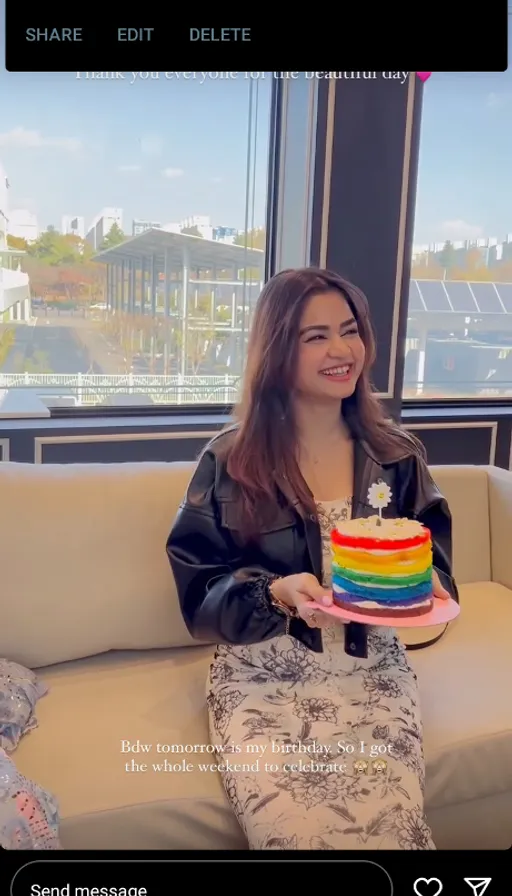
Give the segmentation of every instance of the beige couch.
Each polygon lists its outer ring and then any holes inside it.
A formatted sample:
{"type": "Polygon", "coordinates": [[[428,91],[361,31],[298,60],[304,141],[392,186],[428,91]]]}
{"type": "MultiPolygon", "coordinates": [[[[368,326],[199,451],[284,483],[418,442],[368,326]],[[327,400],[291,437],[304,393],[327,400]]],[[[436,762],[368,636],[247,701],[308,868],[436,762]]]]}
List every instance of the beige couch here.
{"type": "MultiPolygon", "coordinates": [[[[156,744],[208,744],[205,682],[212,646],[195,646],[184,628],[165,551],[166,536],[191,472],[191,464],[30,465],[0,464],[0,545],[2,573],[0,655],[36,669],[51,691],[38,704],[39,727],[24,737],[14,755],[20,770],[58,795],[62,816],[62,838],[65,848],[244,849],[245,841],[227,802],[217,773],[197,771],[198,756],[156,753],[156,744]],[[172,764],[189,763],[189,771],[153,771],[166,760],[172,764]],[[122,741],[151,745],[148,751],[122,753],[122,741]],[[140,770],[124,769],[132,760],[140,770]]],[[[427,778],[427,810],[438,848],[507,848],[512,842],[512,474],[494,468],[444,467],[432,471],[450,503],[454,519],[455,570],[461,590],[461,615],[436,646],[409,654],[419,675],[422,697],[427,778]]]]}

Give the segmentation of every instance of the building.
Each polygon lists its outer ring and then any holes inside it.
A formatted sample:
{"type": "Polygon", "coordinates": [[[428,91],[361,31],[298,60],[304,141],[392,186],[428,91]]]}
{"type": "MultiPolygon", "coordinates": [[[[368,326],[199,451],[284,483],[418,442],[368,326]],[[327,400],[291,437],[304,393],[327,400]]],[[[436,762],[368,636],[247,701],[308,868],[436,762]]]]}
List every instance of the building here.
{"type": "Polygon", "coordinates": [[[217,241],[222,242],[228,244],[234,244],[234,242],[239,233],[239,231],[235,228],[221,226],[217,226],[213,228],[213,234],[212,238],[217,241]]]}
{"type": "Polygon", "coordinates": [[[9,215],[9,235],[31,242],[37,240],[39,236],[39,230],[37,216],[25,209],[13,209],[9,215]]]}
{"type": "Polygon", "coordinates": [[[142,233],[154,229],[162,229],[161,223],[152,222],[139,220],[133,220],[132,225],[132,236],[137,236],[142,233]]]}
{"type": "Polygon", "coordinates": [[[213,229],[209,216],[199,215],[193,215],[179,222],[166,224],[162,229],[168,232],[175,233],[181,233],[192,230],[197,231],[197,234],[208,240],[213,240],[213,229]]]}
{"type": "Polygon", "coordinates": [[[63,216],[61,224],[61,233],[64,235],[72,235],[81,239],[85,239],[85,221],[83,217],[77,216],[63,216]]]}
{"type": "Polygon", "coordinates": [[[103,242],[113,226],[117,225],[121,231],[123,228],[123,209],[109,207],[103,209],[93,220],[86,234],[85,239],[95,250],[99,250],[103,242]]]}
{"type": "Polygon", "coordinates": [[[31,318],[30,293],[29,280],[28,275],[20,270],[21,259],[25,253],[19,250],[11,249],[8,244],[8,235],[17,235],[12,233],[11,217],[9,212],[8,201],[9,182],[0,163],[0,320],[27,321],[31,318]]]}
{"type": "Polygon", "coordinates": [[[9,222],[8,215],[8,192],[9,184],[6,175],[0,167],[0,251],[3,251],[7,249],[7,239],[9,222]]]}
{"type": "MultiPolygon", "coordinates": [[[[165,224],[162,229],[168,232],[175,233],[186,233],[192,231],[205,239],[224,243],[229,245],[233,244],[240,231],[236,228],[224,226],[212,226],[210,216],[198,215],[193,215],[179,222],[165,224]]],[[[155,228],[162,226],[153,224],[149,226],[155,228]]]]}

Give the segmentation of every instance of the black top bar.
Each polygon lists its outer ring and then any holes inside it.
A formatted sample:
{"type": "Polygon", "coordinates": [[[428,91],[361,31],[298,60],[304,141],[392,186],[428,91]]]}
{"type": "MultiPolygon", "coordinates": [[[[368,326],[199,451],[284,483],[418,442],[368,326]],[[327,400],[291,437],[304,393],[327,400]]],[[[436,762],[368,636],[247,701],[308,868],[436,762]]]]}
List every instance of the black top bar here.
{"type": "MultiPolygon", "coordinates": [[[[348,71],[335,73],[341,77],[382,72],[352,72],[352,68],[371,67],[385,71],[391,64],[410,72],[415,65],[430,66],[436,71],[505,71],[507,67],[507,0],[495,0],[492,10],[487,8],[480,14],[462,14],[459,4],[444,4],[437,10],[435,0],[423,8],[389,4],[370,9],[364,5],[338,5],[332,14],[297,8],[293,14],[280,8],[241,9],[235,16],[228,13],[191,14],[180,4],[176,7],[156,3],[141,10],[126,7],[88,8],[56,4],[25,5],[16,0],[6,0],[6,68],[13,72],[69,72],[94,66],[107,72],[81,72],[81,76],[129,74],[128,69],[164,69],[172,64],[177,68],[249,69],[258,67],[263,61],[285,66],[306,62],[314,71],[343,64],[348,71]]],[[[218,77],[262,75],[258,72],[205,72],[218,77]]],[[[166,72],[171,77],[200,76],[202,72],[166,72]]]]}

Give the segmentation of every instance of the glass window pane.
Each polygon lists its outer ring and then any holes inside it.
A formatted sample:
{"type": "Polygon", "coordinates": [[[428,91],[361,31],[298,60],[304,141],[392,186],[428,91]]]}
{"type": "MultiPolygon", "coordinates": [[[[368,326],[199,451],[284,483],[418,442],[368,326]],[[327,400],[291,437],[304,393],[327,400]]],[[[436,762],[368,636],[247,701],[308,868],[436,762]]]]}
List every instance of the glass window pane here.
{"type": "Polygon", "coordinates": [[[438,398],[512,395],[512,178],[510,164],[512,154],[512,70],[505,73],[434,73],[424,87],[417,203],[408,316],[404,386],[404,398],[438,398]]]}
{"type": "Polygon", "coordinates": [[[263,282],[269,129],[272,72],[257,79],[210,77],[176,78],[176,73],[121,73],[30,74],[9,73],[0,73],[2,120],[0,140],[0,388],[33,388],[49,406],[226,403],[235,401],[254,304],[263,282]]]}

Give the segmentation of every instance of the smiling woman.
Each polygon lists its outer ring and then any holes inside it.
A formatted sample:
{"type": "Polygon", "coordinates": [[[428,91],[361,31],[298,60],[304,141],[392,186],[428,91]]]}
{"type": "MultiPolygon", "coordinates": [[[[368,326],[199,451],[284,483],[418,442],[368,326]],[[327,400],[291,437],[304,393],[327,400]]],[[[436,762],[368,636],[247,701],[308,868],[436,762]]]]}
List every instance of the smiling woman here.
{"type": "Polygon", "coordinates": [[[449,562],[451,538],[449,513],[429,474],[417,442],[387,419],[370,386],[370,370],[375,354],[367,301],[359,289],[330,271],[308,268],[279,272],[265,286],[257,302],[250,340],[242,399],[236,424],[206,445],[170,533],[167,548],[185,621],[192,636],[218,644],[207,682],[211,740],[243,745],[246,752],[271,753],[270,761],[232,771],[228,761],[219,765],[228,797],[252,849],[435,849],[423,808],[424,768],[416,677],[395,631],[357,624],[329,615],[333,602],[331,531],[342,521],[375,513],[367,504],[370,483],[388,479],[393,500],[386,508],[390,518],[407,517],[421,522],[428,510],[435,562],[454,591],[449,562]],[[365,779],[344,760],[360,744],[372,742],[374,750],[387,754],[386,765],[365,779]],[[309,754],[304,767],[284,761],[289,750],[309,754]],[[334,763],[323,761],[327,751],[334,763]]]}
{"type": "MultiPolygon", "coordinates": [[[[298,388],[313,389],[313,383],[321,383],[323,388],[326,384],[344,386],[336,392],[340,399],[345,398],[353,392],[364,364],[365,348],[359,333],[358,325],[349,305],[339,292],[334,291],[316,294],[306,306],[302,322],[298,364],[298,388]],[[316,381],[315,373],[323,378],[316,381]]],[[[333,394],[331,388],[328,394],[333,394]]]]}
{"type": "Polygon", "coordinates": [[[308,449],[309,460],[316,466],[314,459],[328,441],[339,437],[339,403],[343,400],[343,433],[346,441],[351,436],[365,441],[384,456],[392,456],[415,442],[410,436],[386,418],[382,407],[370,388],[370,373],[375,357],[375,342],[366,298],[360,290],[333,272],[308,268],[282,271],[266,284],[259,299],[250,338],[241,404],[236,412],[241,428],[228,461],[229,473],[240,485],[248,525],[250,515],[274,494],[275,484],[274,471],[283,471],[303,506],[313,512],[315,508],[294,455],[303,416],[307,414],[308,428],[317,433],[316,444],[308,449]],[[325,429],[325,408],[332,419],[330,429],[325,429]],[[278,420],[287,421],[285,426],[275,425],[278,420]],[[315,408],[320,420],[314,421],[315,408]]]}

